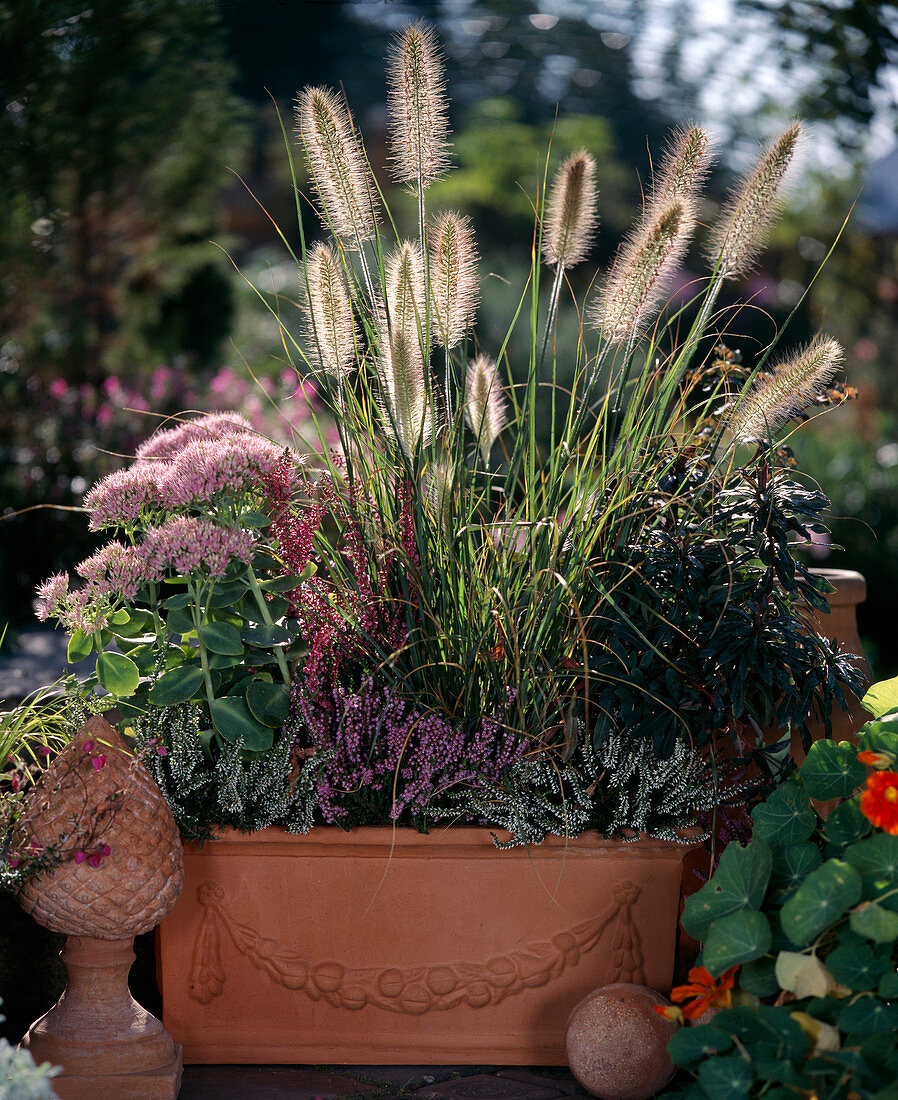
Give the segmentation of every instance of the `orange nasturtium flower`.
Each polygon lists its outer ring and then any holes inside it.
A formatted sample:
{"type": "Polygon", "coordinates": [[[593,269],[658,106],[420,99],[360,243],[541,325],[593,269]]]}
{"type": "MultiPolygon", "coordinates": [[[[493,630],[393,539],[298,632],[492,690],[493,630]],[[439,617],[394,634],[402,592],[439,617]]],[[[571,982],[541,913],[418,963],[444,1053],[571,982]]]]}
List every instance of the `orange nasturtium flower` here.
{"type": "Polygon", "coordinates": [[[687,1019],[698,1019],[711,1007],[727,1008],[731,1005],[735,975],[740,966],[736,965],[726,970],[718,979],[714,979],[705,967],[694,967],[688,973],[688,983],[674,988],[671,992],[671,1000],[680,1003],[686,1002],[681,1009],[668,1009],[663,1006],[656,1006],[656,1011],[669,1019],[676,1019],[679,1013],[687,1019]]]}
{"type": "Polygon", "coordinates": [[[865,817],[874,825],[893,835],[898,835],[898,771],[878,771],[870,774],[860,800],[860,808],[865,817]]]}
{"type": "Polygon", "coordinates": [[[889,769],[895,764],[895,757],[890,753],[882,752],[878,752],[871,750],[865,750],[857,754],[857,758],[861,763],[879,770],[889,769]]]}

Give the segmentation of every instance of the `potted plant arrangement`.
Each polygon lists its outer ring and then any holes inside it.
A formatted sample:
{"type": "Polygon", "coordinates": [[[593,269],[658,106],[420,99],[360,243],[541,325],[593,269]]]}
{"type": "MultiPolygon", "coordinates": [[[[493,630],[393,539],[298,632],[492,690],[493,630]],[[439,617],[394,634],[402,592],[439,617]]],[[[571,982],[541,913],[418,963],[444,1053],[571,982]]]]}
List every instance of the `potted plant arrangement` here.
{"type": "Polygon", "coordinates": [[[814,743],[800,769],[753,810],[754,834],[748,846],[729,845],[709,883],[686,902],[683,925],[704,942],[702,965],[690,974],[690,983],[672,992],[680,1006],[661,1010],[669,1017],[696,1024],[679,1030],[670,1041],[672,1059],[693,1079],[682,1090],[664,1095],[696,1098],[809,1095],[884,1100],[895,1095],[898,1076],[898,781],[898,680],[872,687],[862,702],[875,718],[864,727],[857,745],[824,739],[814,743]],[[838,804],[823,821],[814,803],[836,799],[838,804]]]}
{"type": "Polygon", "coordinates": [[[800,728],[816,710],[824,718],[860,681],[850,655],[817,633],[812,611],[825,607],[825,587],[800,560],[795,545],[819,530],[827,498],[795,477],[781,443],[803,409],[840,403],[840,348],[829,338],[748,372],[725,346],[707,350],[721,287],[747,270],[776,211],[777,194],[800,134],[795,125],[773,143],[724,208],[709,241],[710,274],[689,306],[659,320],[665,288],[691,240],[710,141],[697,126],[676,135],[657,169],[630,238],[581,316],[574,362],[559,364],[553,340],[570,270],[588,255],[596,220],[595,162],[584,149],[566,158],[539,196],[531,272],[515,320],[530,327],[530,362],[508,364],[506,336],[493,360],[474,341],[479,279],[473,228],[462,215],[428,212],[428,189],[450,166],[445,88],[437,41],[420,23],[401,33],[390,63],[392,174],[416,197],[416,229],[402,240],[379,191],[345,102],[325,88],[307,88],[298,98],[297,131],[326,240],[302,245],[297,261],[305,336],[284,341],[336,416],[342,446],[310,457],[263,440],[236,414],[187,418],[152,435],[128,467],[96,484],[84,500],[91,527],[116,537],[78,567],[79,587],[60,574],[40,587],[40,616],[58,618],[70,632],[69,660],[98,655],[84,692],[104,691],[139,744],[185,835],[209,842],[187,846],[185,894],[160,929],[161,984],[167,1024],[191,1061],[562,1062],[566,1014],[592,987],[614,980],[671,988],[682,856],[719,800],[746,795],[714,748],[731,742],[764,782],[777,777],[764,730],[800,728]]]}

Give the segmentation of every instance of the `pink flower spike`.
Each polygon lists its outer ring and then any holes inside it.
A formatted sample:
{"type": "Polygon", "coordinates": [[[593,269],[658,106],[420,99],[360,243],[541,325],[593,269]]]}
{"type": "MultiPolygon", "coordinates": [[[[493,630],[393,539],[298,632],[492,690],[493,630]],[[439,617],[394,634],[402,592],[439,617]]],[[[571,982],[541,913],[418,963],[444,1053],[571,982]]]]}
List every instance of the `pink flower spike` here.
{"type": "Polygon", "coordinates": [[[79,864],[83,862],[87,859],[87,855],[84,851],[79,850],[75,854],[74,858],[76,863],[79,864]]]}
{"type": "Polygon", "coordinates": [[[93,741],[89,740],[84,743],[83,748],[83,752],[87,753],[91,752],[93,748],[93,741]]]}
{"type": "Polygon", "coordinates": [[[42,756],[47,757],[51,754],[51,749],[47,746],[41,746],[38,750],[38,754],[42,756]]]}
{"type": "Polygon", "coordinates": [[[9,868],[14,868],[18,867],[19,863],[19,859],[15,857],[11,857],[8,861],[9,868]]]}
{"type": "Polygon", "coordinates": [[[160,745],[157,749],[157,755],[163,757],[168,755],[168,749],[164,745],[160,745]]]}
{"type": "Polygon", "coordinates": [[[99,771],[106,765],[106,756],[101,754],[92,758],[92,765],[95,770],[99,771]]]}
{"type": "Polygon", "coordinates": [[[28,848],[31,851],[37,851],[39,847],[36,836],[32,835],[29,841],[28,848]]]}
{"type": "Polygon", "coordinates": [[[96,868],[100,866],[103,857],[99,854],[93,854],[87,858],[87,862],[90,867],[96,868]]]}
{"type": "Polygon", "coordinates": [[[110,855],[111,851],[110,846],[104,844],[100,852],[101,856],[105,857],[110,855]]]}

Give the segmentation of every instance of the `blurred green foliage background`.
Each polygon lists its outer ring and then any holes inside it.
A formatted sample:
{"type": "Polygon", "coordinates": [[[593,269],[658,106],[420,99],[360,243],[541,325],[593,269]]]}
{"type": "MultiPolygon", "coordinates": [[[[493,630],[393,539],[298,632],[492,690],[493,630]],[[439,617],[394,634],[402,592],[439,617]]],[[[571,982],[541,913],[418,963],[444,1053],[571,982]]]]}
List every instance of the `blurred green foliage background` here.
{"type": "MultiPolygon", "coordinates": [[[[471,213],[483,253],[483,306],[477,335],[484,350],[495,355],[519,298],[529,262],[535,196],[550,145],[552,166],[582,145],[599,161],[601,232],[591,264],[576,270],[573,288],[581,302],[635,216],[643,184],[670,126],[694,118],[720,136],[720,160],[710,183],[705,222],[761,141],[797,115],[809,122],[810,140],[787,209],[756,274],[733,291],[721,333],[750,367],[788,318],[785,343],[795,346],[822,326],[847,347],[847,377],[861,397],[792,441],[801,466],[833,499],[833,539],[846,553],[819,546],[821,564],[860,570],[873,591],[860,613],[862,635],[878,674],[894,674],[898,660],[898,423],[898,167],[895,163],[898,10],[893,4],[851,0],[434,0],[430,3],[371,0],[94,0],[0,0],[0,557],[0,622],[27,623],[35,583],[86,555],[93,545],[75,508],[92,480],[115,467],[163,417],[187,409],[241,407],[271,434],[309,433],[308,390],[289,371],[275,322],[245,280],[257,286],[294,330],[298,281],[271,221],[295,242],[295,210],[275,107],[289,120],[292,96],[306,83],[342,85],[364,133],[374,168],[403,228],[412,229],[415,209],[386,178],[383,60],[393,30],[421,15],[436,25],[446,49],[457,170],[432,190],[432,204],[471,213]],[[857,197],[861,197],[833,254],[819,270],[857,197]]],[[[577,320],[571,308],[558,336],[558,363],[569,361],[577,320]]],[[[704,270],[697,255],[688,259],[673,300],[704,270]]],[[[508,346],[512,369],[524,354],[524,332],[508,346]]],[[[317,221],[306,203],[305,231],[317,234],[317,221]]]]}

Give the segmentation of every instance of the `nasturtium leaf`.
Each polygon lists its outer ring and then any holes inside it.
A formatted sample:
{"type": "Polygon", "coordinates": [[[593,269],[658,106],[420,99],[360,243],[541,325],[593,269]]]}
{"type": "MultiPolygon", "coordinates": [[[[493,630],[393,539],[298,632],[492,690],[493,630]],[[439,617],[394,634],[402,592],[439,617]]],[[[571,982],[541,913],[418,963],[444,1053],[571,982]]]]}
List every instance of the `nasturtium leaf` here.
{"type": "Polygon", "coordinates": [[[69,640],[67,650],[67,659],[68,663],[73,664],[77,663],[89,656],[94,651],[94,637],[80,630],[76,629],[72,634],[69,640]]]}
{"type": "Polygon", "coordinates": [[[807,840],[814,831],[817,819],[807,795],[797,783],[789,782],[772,792],[766,800],[755,807],[751,814],[754,824],[753,835],[765,840],[772,848],[780,848],[807,840]]]}
{"type": "Polygon", "coordinates": [[[836,981],[856,992],[865,991],[875,988],[889,966],[889,962],[878,957],[867,943],[852,945],[841,943],[826,956],[826,964],[836,981]]]}
{"type": "Polygon", "coordinates": [[[858,743],[858,751],[870,750],[876,752],[892,753],[898,760],[898,714],[893,714],[882,720],[872,722],[863,728],[858,743]]]}
{"type": "Polygon", "coordinates": [[[862,884],[860,876],[852,866],[839,860],[831,859],[811,873],[796,891],[783,905],[781,911],[782,927],[793,943],[800,945],[808,944],[861,898],[862,884]]]}
{"type": "Polygon", "coordinates": [[[781,990],[775,974],[775,960],[767,955],[741,965],[739,973],[739,987],[745,992],[758,997],[764,997],[776,994],[781,990]]]}
{"type": "Polygon", "coordinates": [[[888,680],[882,681],[871,686],[862,699],[862,707],[876,718],[898,708],[898,676],[888,680]]]}
{"type": "Polygon", "coordinates": [[[749,1096],[754,1078],[751,1063],[740,1054],[722,1056],[718,1055],[701,1063],[698,1068],[698,1079],[705,1092],[712,1097],[726,1097],[735,1099],[749,1096]]]}
{"type": "Polygon", "coordinates": [[[246,698],[250,710],[253,714],[262,724],[278,729],[283,725],[287,718],[289,707],[289,691],[285,684],[268,683],[260,680],[255,680],[247,687],[246,698]]]}
{"type": "Polygon", "coordinates": [[[761,912],[745,909],[716,919],[707,931],[702,956],[704,965],[713,976],[718,976],[729,967],[759,958],[767,952],[773,936],[767,919],[761,912]]]}
{"type": "Polygon", "coordinates": [[[893,969],[889,970],[880,978],[877,989],[879,995],[888,1000],[898,1000],[898,970],[893,969]]]}
{"type": "Polygon", "coordinates": [[[204,678],[201,667],[187,665],[181,665],[163,674],[154,685],[149,694],[149,701],[158,706],[169,706],[185,702],[193,698],[201,689],[204,678]]]}
{"type": "Polygon", "coordinates": [[[848,1003],[841,1011],[839,1017],[839,1027],[843,1032],[852,1036],[864,1037],[898,1028],[898,1004],[884,1003],[872,995],[860,997],[852,1003],[848,1003]]]}
{"type": "Polygon", "coordinates": [[[285,627],[276,624],[272,625],[260,625],[247,628],[240,635],[243,641],[253,646],[264,648],[271,648],[289,644],[292,640],[292,635],[285,627]]]}
{"type": "Polygon", "coordinates": [[[252,751],[262,751],[270,748],[273,742],[273,731],[261,725],[251,714],[243,698],[229,696],[213,700],[210,709],[215,729],[225,740],[234,743],[242,742],[245,747],[252,751]]]}
{"type": "Polygon", "coordinates": [[[216,622],[209,622],[200,627],[198,634],[201,643],[211,652],[225,655],[238,656],[242,654],[244,649],[239,630],[230,623],[216,622]]]}
{"type": "Polygon", "coordinates": [[[872,902],[860,905],[850,914],[849,923],[852,930],[859,934],[877,943],[889,943],[898,939],[898,914],[872,902]]]}
{"type": "Polygon", "coordinates": [[[745,849],[736,844],[729,844],[723,853],[718,867],[711,879],[701,889],[686,900],[682,921],[683,928],[697,939],[703,940],[712,921],[743,909],[757,910],[762,903],[770,877],[773,864],[771,850],[763,840],[755,838],[745,849]]]}
{"type": "Polygon", "coordinates": [[[824,738],[812,745],[799,771],[811,798],[823,801],[850,796],[865,779],[867,774],[865,766],[858,761],[856,748],[847,742],[837,743],[824,738]]]}
{"type": "Polygon", "coordinates": [[[729,1049],[732,1045],[731,1035],[715,1027],[707,1025],[698,1025],[693,1027],[682,1028],[670,1038],[668,1048],[672,1061],[677,1065],[684,1068],[693,1067],[707,1056],[729,1049]]]}
{"type": "Polygon", "coordinates": [[[890,880],[898,887],[898,836],[882,833],[877,834],[850,845],[845,852],[845,860],[865,875],[872,875],[890,880]]]}
{"type": "Polygon", "coordinates": [[[814,844],[802,842],[773,850],[773,866],[770,882],[770,890],[781,903],[796,890],[812,871],[821,865],[823,858],[819,850],[814,844]]]}
{"type": "Polygon", "coordinates": [[[861,811],[857,799],[851,799],[837,806],[830,814],[825,824],[824,833],[827,842],[837,848],[843,848],[858,841],[870,832],[871,824],[861,811]]]}
{"type": "Polygon", "coordinates": [[[120,697],[126,697],[131,695],[137,690],[140,679],[140,672],[135,662],[123,654],[111,652],[104,652],[99,655],[97,662],[97,674],[98,680],[102,687],[112,695],[120,697]]]}
{"type": "Polygon", "coordinates": [[[807,1052],[807,1041],[803,1033],[796,1023],[784,1015],[781,1010],[770,1006],[761,1005],[757,1007],[741,1006],[724,1010],[714,1018],[716,1025],[741,1041],[746,1047],[768,1056],[791,1059],[804,1058],[807,1052]]]}
{"type": "Polygon", "coordinates": [[[804,999],[810,997],[826,997],[835,989],[838,983],[826,965],[816,955],[782,951],[778,954],[775,966],[776,977],[780,988],[794,994],[797,999],[804,999]]]}

